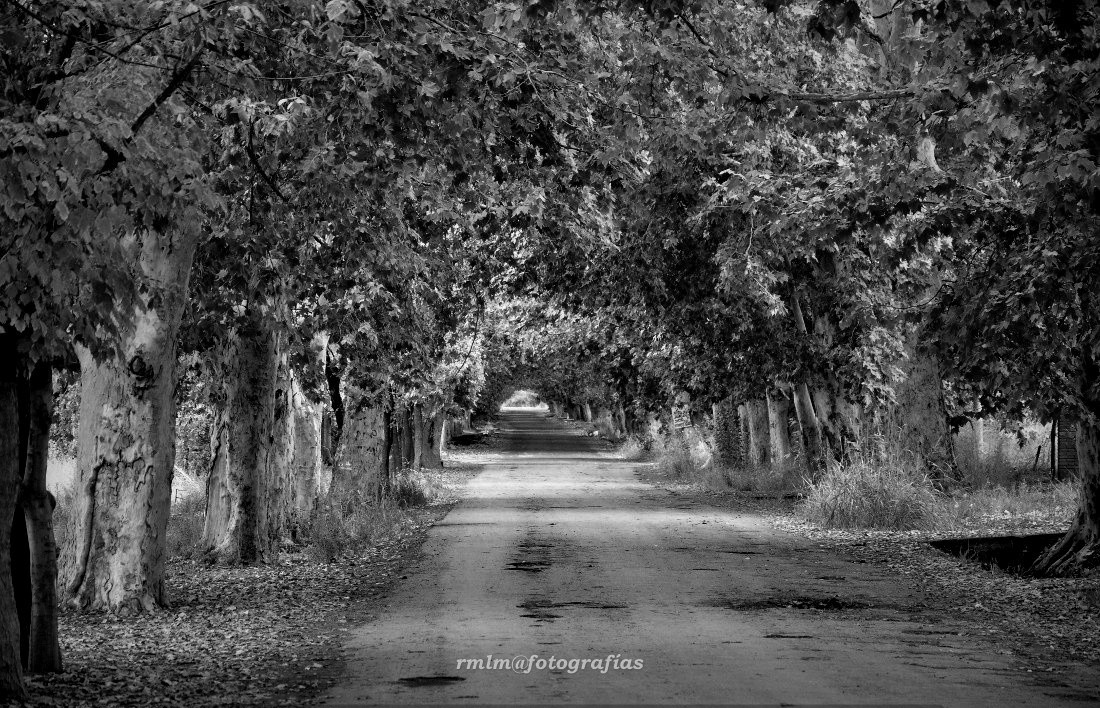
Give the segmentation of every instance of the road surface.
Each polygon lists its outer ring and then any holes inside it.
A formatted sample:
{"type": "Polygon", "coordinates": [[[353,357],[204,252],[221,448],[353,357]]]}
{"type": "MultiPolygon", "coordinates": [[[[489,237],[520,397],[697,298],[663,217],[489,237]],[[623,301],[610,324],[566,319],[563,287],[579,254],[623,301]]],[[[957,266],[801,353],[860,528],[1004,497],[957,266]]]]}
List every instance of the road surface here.
{"type": "Polygon", "coordinates": [[[918,704],[953,706],[1060,705],[1058,699],[1028,685],[987,642],[957,633],[968,628],[922,609],[922,597],[878,568],[831,554],[803,539],[778,532],[754,515],[684,504],[673,495],[639,481],[632,464],[615,459],[600,442],[542,414],[510,412],[501,422],[506,449],[469,483],[467,498],[430,532],[422,553],[374,620],[352,632],[344,678],[326,698],[333,705],[392,703],[563,703],[918,704]]]}

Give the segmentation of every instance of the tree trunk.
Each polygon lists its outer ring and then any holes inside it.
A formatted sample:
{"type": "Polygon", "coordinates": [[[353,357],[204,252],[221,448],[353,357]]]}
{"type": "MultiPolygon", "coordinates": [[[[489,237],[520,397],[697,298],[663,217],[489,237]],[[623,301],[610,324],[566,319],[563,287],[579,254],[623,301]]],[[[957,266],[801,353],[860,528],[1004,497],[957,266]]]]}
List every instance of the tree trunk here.
{"type": "Polygon", "coordinates": [[[295,379],[291,407],[294,423],[294,443],[291,463],[294,488],[292,499],[292,507],[301,515],[308,517],[329,485],[329,476],[323,463],[320,440],[320,429],[323,412],[322,404],[309,401],[295,379]]]}
{"type": "Polygon", "coordinates": [[[371,500],[379,498],[386,484],[387,460],[389,453],[388,419],[384,405],[360,393],[356,401],[349,396],[348,414],[338,453],[330,495],[353,500],[371,500]]]}
{"type": "Polygon", "coordinates": [[[744,416],[746,420],[749,440],[747,462],[752,465],[759,466],[770,464],[772,460],[769,430],[769,420],[767,402],[759,400],[751,400],[744,403],[744,416]]]}
{"type": "Polygon", "coordinates": [[[323,340],[325,344],[323,348],[325,382],[329,397],[329,409],[324,412],[321,431],[321,451],[323,464],[334,466],[345,422],[346,414],[339,363],[331,347],[327,343],[327,334],[323,340]]]}
{"type": "Polygon", "coordinates": [[[146,284],[131,312],[118,313],[126,324],[117,343],[121,355],[97,361],[89,350],[78,347],[81,370],[81,400],[79,417],[77,493],[74,520],[59,564],[66,600],[89,609],[105,609],[122,614],[151,610],[166,601],[164,582],[165,544],[175,452],[175,419],[176,345],[180,319],[187,299],[187,284],[198,234],[173,237],[148,233],[133,241],[146,284]]]}
{"type": "Polygon", "coordinates": [[[401,402],[395,408],[392,416],[391,425],[393,432],[391,444],[391,452],[390,467],[391,477],[412,466],[416,450],[414,433],[413,406],[401,402]]]}
{"type": "Polygon", "coordinates": [[[289,367],[287,357],[283,356],[280,361],[277,383],[274,440],[274,463],[278,468],[274,473],[275,478],[282,481],[286,491],[284,504],[286,517],[299,523],[310,516],[326,486],[322,458],[322,405],[309,400],[302,390],[297,378],[289,367]]]}
{"type": "Polygon", "coordinates": [[[618,402],[614,410],[614,418],[616,425],[618,438],[623,439],[629,434],[630,430],[627,414],[621,402],[618,402]]]}
{"type": "Polygon", "coordinates": [[[786,396],[781,393],[767,392],[767,410],[770,447],[770,460],[773,465],[781,465],[786,463],[791,455],[791,448],[788,424],[789,410],[789,402],[786,396]]]}
{"type": "Polygon", "coordinates": [[[412,441],[412,446],[410,457],[410,468],[413,470],[420,470],[423,465],[423,451],[427,443],[425,432],[426,422],[422,405],[418,403],[409,407],[410,430],[412,441]]]}
{"type": "Polygon", "coordinates": [[[217,367],[220,390],[216,397],[217,408],[212,435],[212,461],[207,483],[206,517],[201,546],[213,559],[223,563],[248,563],[273,560],[282,531],[285,488],[277,476],[280,471],[274,437],[277,407],[285,408],[285,402],[277,402],[277,382],[280,357],[280,338],[266,322],[254,321],[241,331],[230,335],[219,349],[217,367]]]}
{"type": "MultiPolygon", "coordinates": [[[[807,465],[812,474],[816,475],[823,470],[825,461],[822,427],[812,401],[808,385],[804,381],[794,386],[794,399],[797,419],[801,430],[807,459],[807,465]]],[[[809,336],[799,297],[796,291],[792,297],[792,313],[797,331],[805,337],[809,336]]]]}
{"type": "Polygon", "coordinates": [[[808,386],[804,382],[794,386],[794,398],[797,419],[802,432],[807,458],[807,465],[812,474],[816,476],[824,470],[825,462],[825,454],[822,429],[818,416],[814,408],[808,386]]]}
{"type": "Polygon", "coordinates": [[[395,443],[395,408],[392,403],[388,402],[383,409],[383,448],[386,452],[383,458],[383,466],[379,471],[378,484],[375,491],[379,500],[390,493],[395,477],[399,469],[394,467],[393,450],[395,443]]]}
{"type": "Polygon", "coordinates": [[[840,460],[846,458],[860,439],[860,406],[837,397],[829,390],[820,388],[812,391],[813,402],[821,428],[823,440],[832,458],[840,460]]]}
{"type": "Polygon", "coordinates": [[[637,416],[634,406],[622,408],[623,414],[624,428],[627,435],[638,436],[642,434],[643,430],[642,419],[637,416]]]}
{"type": "Polygon", "coordinates": [[[931,356],[917,350],[914,335],[906,351],[908,358],[904,369],[905,379],[898,385],[896,413],[902,436],[902,444],[921,459],[934,479],[944,483],[958,480],[960,475],[955,459],[952,435],[948,427],[942,380],[938,362],[931,356]]]}
{"type": "Polygon", "coordinates": [[[18,350],[16,336],[0,332],[0,700],[21,699],[25,697],[20,649],[20,636],[19,617],[12,580],[12,531],[23,468],[19,439],[20,419],[17,371],[24,365],[23,357],[18,350]]]}
{"type": "Polygon", "coordinates": [[[1075,575],[1085,571],[1100,567],[1100,426],[1095,423],[1079,423],[1077,433],[1077,451],[1081,484],[1078,510],[1071,528],[1061,540],[1049,549],[1036,561],[1031,570],[1033,575],[1053,577],[1075,575]]]}
{"type": "Polygon", "coordinates": [[[58,638],[57,549],[52,522],[55,502],[46,485],[49,436],[53,409],[52,368],[47,364],[39,362],[25,382],[25,399],[27,427],[26,449],[20,504],[24,523],[17,524],[26,535],[25,541],[29,559],[28,578],[16,579],[16,586],[29,580],[29,601],[25,620],[21,617],[21,647],[24,669],[31,673],[60,672],[63,668],[58,638]]]}
{"type": "Polygon", "coordinates": [[[738,411],[731,398],[726,398],[712,405],[714,432],[714,448],[716,461],[720,464],[730,466],[740,466],[742,462],[742,444],[738,411]]]}
{"type": "Polygon", "coordinates": [[[1076,444],[1078,459],[1078,470],[1081,480],[1078,510],[1073,523],[1065,536],[1037,560],[1031,569],[1034,574],[1044,576],[1065,576],[1074,575],[1100,567],[1100,398],[1097,393],[1100,382],[1100,362],[1095,357],[1090,343],[1086,341],[1082,346],[1082,366],[1080,376],[1080,394],[1085,407],[1082,420],[1078,423],[1076,444]]]}
{"type": "Polygon", "coordinates": [[[442,411],[429,415],[421,415],[421,442],[419,455],[421,467],[431,469],[439,469],[443,467],[441,456],[442,446],[442,430],[444,419],[442,411]]]}

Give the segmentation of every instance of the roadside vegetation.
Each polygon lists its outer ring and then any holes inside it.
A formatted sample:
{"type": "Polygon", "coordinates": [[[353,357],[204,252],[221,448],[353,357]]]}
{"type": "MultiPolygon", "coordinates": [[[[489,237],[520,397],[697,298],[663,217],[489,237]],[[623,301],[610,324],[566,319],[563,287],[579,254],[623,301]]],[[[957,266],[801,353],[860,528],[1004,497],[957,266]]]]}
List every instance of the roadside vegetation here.
{"type": "Polygon", "coordinates": [[[1077,508],[1080,480],[1051,481],[1048,468],[1034,466],[1035,445],[1020,445],[1010,433],[990,432],[998,444],[995,454],[973,450],[965,464],[960,464],[960,477],[947,485],[937,483],[918,456],[901,448],[900,440],[878,436],[840,460],[830,460],[820,473],[812,474],[799,448],[781,464],[767,465],[738,464],[717,458],[713,430],[660,433],[648,440],[632,436],[618,448],[623,459],[651,462],[656,473],[666,480],[694,485],[707,490],[795,500],[794,513],[819,528],[921,531],[931,534],[988,535],[1066,530],[1077,508]]]}

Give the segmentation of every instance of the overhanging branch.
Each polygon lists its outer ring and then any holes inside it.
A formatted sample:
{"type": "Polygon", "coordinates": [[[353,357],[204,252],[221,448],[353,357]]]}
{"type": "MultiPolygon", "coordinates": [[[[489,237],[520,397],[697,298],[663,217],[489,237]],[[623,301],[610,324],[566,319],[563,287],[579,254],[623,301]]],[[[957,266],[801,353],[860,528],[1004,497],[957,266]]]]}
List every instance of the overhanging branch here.
{"type": "Polygon", "coordinates": [[[866,101],[877,101],[892,100],[900,98],[909,98],[915,96],[915,90],[908,88],[900,89],[876,91],[865,91],[839,94],[825,93],[795,92],[777,92],[768,98],[774,99],[782,97],[798,101],[814,103],[844,103],[866,101]]]}
{"type": "Polygon", "coordinates": [[[131,134],[136,135],[147,120],[153,116],[162,104],[170,98],[184,83],[198,64],[201,54],[201,50],[195,52],[191,59],[177,70],[166,85],[153,101],[148,105],[131,125],[131,134]]]}

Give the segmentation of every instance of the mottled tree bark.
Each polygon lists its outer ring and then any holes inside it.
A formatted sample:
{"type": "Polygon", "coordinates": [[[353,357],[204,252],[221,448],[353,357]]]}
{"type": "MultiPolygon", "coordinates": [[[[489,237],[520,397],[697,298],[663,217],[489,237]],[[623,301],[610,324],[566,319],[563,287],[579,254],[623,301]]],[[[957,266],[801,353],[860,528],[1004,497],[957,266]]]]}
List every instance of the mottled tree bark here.
{"type": "Polygon", "coordinates": [[[786,396],[780,393],[767,392],[767,406],[768,426],[770,445],[770,460],[773,465],[781,465],[788,461],[791,456],[790,438],[788,425],[789,407],[789,402],[786,396]]]}
{"type": "Polygon", "coordinates": [[[284,488],[279,472],[274,434],[276,421],[280,338],[268,324],[258,318],[224,340],[215,356],[218,391],[215,397],[217,408],[212,433],[212,461],[207,483],[206,517],[201,546],[212,559],[224,563],[248,563],[273,560],[282,533],[284,488]]]}
{"type": "Polygon", "coordinates": [[[714,453],[717,462],[724,465],[739,466],[743,464],[743,454],[738,409],[731,397],[713,404],[712,408],[714,431],[714,453]]]}
{"type": "Polygon", "coordinates": [[[329,495],[341,498],[372,500],[380,496],[380,489],[386,486],[387,460],[389,454],[388,419],[385,406],[360,392],[348,397],[348,411],[329,495]]]}
{"type": "Polygon", "coordinates": [[[861,407],[837,396],[830,390],[819,388],[812,391],[814,407],[818,415],[824,441],[833,459],[845,459],[860,439],[861,431],[861,407]]]}
{"type": "Polygon", "coordinates": [[[117,344],[121,355],[95,358],[89,350],[78,348],[81,371],[81,399],[78,434],[78,491],[69,543],[61,550],[60,573],[66,599],[76,605],[126,614],[150,610],[165,603],[164,577],[165,543],[175,451],[175,420],[176,344],[197,234],[169,236],[147,233],[128,241],[145,276],[145,285],[130,313],[119,313],[125,323],[117,344]]]}
{"type": "Polygon", "coordinates": [[[807,464],[812,474],[816,475],[823,471],[825,466],[825,451],[822,428],[817,413],[814,408],[809,388],[804,382],[794,385],[794,399],[796,415],[802,435],[807,457],[807,464]]]}
{"type": "Polygon", "coordinates": [[[767,402],[762,400],[749,400],[744,405],[743,417],[746,421],[749,441],[747,459],[748,463],[757,466],[765,465],[771,462],[769,426],[769,420],[767,402]]]}
{"type": "Polygon", "coordinates": [[[299,519],[309,517],[324,487],[324,468],[321,449],[322,405],[309,400],[288,364],[287,357],[283,356],[280,361],[277,388],[274,438],[276,471],[274,477],[283,481],[286,488],[285,508],[287,514],[299,519]]]}

